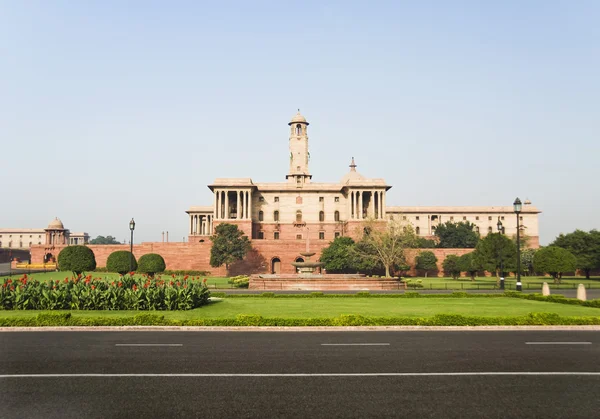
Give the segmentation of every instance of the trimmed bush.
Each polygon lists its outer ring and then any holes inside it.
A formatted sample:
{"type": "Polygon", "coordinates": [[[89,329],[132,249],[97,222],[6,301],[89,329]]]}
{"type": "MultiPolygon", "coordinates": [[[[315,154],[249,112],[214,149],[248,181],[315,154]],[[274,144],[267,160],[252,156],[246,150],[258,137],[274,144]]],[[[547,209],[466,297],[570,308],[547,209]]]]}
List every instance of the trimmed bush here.
{"type": "Polygon", "coordinates": [[[166,268],[165,262],[163,258],[159,254],[149,253],[141,256],[138,262],[138,267],[137,271],[141,273],[145,273],[150,276],[154,276],[154,274],[164,272],[166,268]]]}
{"type": "Polygon", "coordinates": [[[110,254],[108,258],[106,263],[106,267],[108,272],[115,272],[119,273],[123,275],[131,271],[137,271],[137,262],[134,255],[129,251],[123,250],[121,251],[116,251],[110,254]],[[131,270],[130,267],[130,261],[131,263],[131,270]]]}
{"type": "Polygon", "coordinates": [[[249,277],[245,275],[238,275],[240,276],[231,277],[228,282],[234,286],[236,288],[248,288],[249,286],[249,277]]]}
{"type": "Polygon", "coordinates": [[[71,271],[76,277],[86,272],[93,271],[96,267],[96,260],[93,252],[89,247],[81,245],[66,246],[58,255],[58,266],[61,271],[71,271]]]}

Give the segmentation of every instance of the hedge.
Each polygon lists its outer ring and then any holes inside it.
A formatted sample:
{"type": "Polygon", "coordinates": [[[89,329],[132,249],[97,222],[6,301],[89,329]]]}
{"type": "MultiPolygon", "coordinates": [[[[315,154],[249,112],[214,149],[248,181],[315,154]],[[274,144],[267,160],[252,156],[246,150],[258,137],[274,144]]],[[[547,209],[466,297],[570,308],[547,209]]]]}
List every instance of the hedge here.
{"type": "Polygon", "coordinates": [[[527,315],[500,317],[467,316],[452,314],[439,314],[432,317],[381,317],[354,315],[343,315],[332,318],[287,318],[265,317],[257,315],[239,315],[234,318],[224,318],[181,320],[165,319],[164,315],[148,313],[141,313],[134,316],[122,317],[83,317],[73,316],[70,312],[64,313],[43,313],[27,318],[0,318],[0,327],[76,326],[120,326],[137,325],[160,326],[501,326],[588,325],[600,325],[600,317],[588,317],[562,316],[552,313],[531,313],[527,315]]]}
{"type": "Polygon", "coordinates": [[[348,298],[352,299],[359,298],[425,298],[436,298],[440,299],[447,298],[506,298],[507,295],[498,293],[494,294],[475,294],[463,292],[455,292],[447,294],[426,294],[415,292],[407,292],[399,294],[374,294],[364,291],[351,294],[326,294],[322,292],[313,292],[305,294],[277,294],[273,292],[265,292],[258,294],[246,294],[219,292],[211,292],[211,296],[222,298],[311,298],[348,298]]]}

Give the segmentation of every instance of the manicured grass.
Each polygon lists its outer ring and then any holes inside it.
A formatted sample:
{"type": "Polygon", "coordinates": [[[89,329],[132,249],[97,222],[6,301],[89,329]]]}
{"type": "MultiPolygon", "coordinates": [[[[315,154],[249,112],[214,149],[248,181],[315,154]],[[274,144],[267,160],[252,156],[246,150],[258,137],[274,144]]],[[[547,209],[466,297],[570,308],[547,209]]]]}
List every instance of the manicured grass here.
{"type": "MultiPolygon", "coordinates": [[[[181,320],[187,319],[234,318],[239,314],[258,315],[265,317],[304,318],[327,317],[334,317],[345,314],[369,316],[386,316],[429,317],[438,314],[455,314],[481,316],[511,316],[526,315],[533,312],[544,313],[554,313],[564,316],[600,316],[600,309],[589,307],[499,297],[474,299],[466,298],[430,298],[426,299],[412,298],[358,298],[354,299],[316,298],[227,298],[204,307],[188,311],[174,311],[148,312],[164,315],[166,319],[181,320]]],[[[130,316],[141,313],[140,311],[71,311],[73,316],[92,317],[111,317],[130,316]]],[[[36,316],[40,311],[0,311],[0,317],[8,318],[36,316]]]]}

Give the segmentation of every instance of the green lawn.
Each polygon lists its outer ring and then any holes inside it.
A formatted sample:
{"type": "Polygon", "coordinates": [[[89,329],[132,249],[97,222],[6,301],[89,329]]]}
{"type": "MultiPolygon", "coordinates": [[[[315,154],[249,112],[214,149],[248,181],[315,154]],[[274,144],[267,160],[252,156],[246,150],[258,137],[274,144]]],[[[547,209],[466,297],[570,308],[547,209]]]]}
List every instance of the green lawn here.
{"type": "MultiPolygon", "coordinates": [[[[482,316],[516,316],[536,312],[554,313],[564,316],[600,316],[600,309],[580,306],[499,297],[497,298],[429,298],[425,299],[417,298],[297,298],[227,298],[204,307],[188,311],[170,311],[152,312],[163,315],[168,319],[234,318],[240,314],[250,314],[268,317],[302,318],[319,317],[334,317],[344,314],[351,314],[369,316],[388,316],[428,317],[438,314],[456,314],[482,316]]],[[[139,311],[71,311],[74,316],[95,317],[99,316],[118,317],[139,314],[139,311]]],[[[38,315],[39,311],[0,311],[0,317],[8,318],[32,316],[38,315]]]]}

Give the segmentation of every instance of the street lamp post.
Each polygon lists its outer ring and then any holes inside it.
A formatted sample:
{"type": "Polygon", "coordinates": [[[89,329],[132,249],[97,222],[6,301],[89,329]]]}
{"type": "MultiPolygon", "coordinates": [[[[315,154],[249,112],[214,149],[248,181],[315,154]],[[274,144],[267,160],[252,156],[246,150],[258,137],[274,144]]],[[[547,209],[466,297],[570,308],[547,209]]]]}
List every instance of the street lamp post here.
{"type": "MultiPolygon", "coordinates": [[[[503,290],[505,289],[505,279],[503,273],[503,259],[500,259],[500,289],[503,290]]],[[[498,221],[497,226],[499,234],[503,233],[503,226],[501,222],[500,217],[498,217],[498,221]]]]}
{"type": "Polygon", "coordinates": [[[513,204],[514,211],[516,215],[517,220],[517,231],[516,235],[517,241],[517,291],[522,291],[521,275],[520,268],[520,252],[521,254],[520,247],[520,213],[522,208],[522,204],[519,198],[517,197],[513,204]]]}
{"type": "Polygon", "coordinates": [[[133,272],[133,237],[135,226],[135,222],[133,218],[132,218],[129,224],[129,228],[131,232],[130,247],[130,268],[129,272],[133,272]]]}

